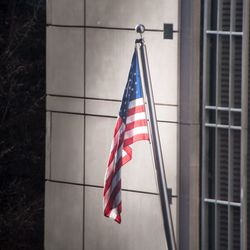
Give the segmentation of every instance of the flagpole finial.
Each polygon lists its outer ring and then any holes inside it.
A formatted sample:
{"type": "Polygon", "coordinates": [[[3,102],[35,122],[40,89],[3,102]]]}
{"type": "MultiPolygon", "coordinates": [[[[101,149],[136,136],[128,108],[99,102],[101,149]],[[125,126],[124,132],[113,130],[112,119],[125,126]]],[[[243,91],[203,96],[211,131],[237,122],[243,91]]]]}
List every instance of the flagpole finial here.
{"type": "Polygon", "coordinates": [[[142,24],[137,24],[135,28],[135,30],[136,32],[141,34],[144,33],[145,29],[145,26],[142,24]]]}

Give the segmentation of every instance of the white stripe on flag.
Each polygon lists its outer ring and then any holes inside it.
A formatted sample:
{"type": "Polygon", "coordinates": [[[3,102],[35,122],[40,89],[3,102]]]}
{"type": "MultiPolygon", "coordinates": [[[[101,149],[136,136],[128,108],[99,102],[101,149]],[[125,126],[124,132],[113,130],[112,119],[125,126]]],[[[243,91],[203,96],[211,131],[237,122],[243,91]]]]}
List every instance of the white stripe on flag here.
{"type": "Polygon", "coordinates": [[[146,118],[145,112],[139,112],[141,113],[137,113],[133,115],[127,117],[126,123],[128,124],[135,121],[141,120],[145,120],[146,118]]]}
{"type": "Polygon", "coordinates": [[[124,132],[125,128],[125,124],[123,123],[122,123],[119,129],[114,137],[112,141],[110,152],[114,151],[113,150],[116,145],[117,144],[119,143],[120,135],[124,132]]]}
{"type": "Polygon", "coordinates": [[[141,126],[143,127],[137,127],[125,132],[124,140],[125,139],[127,139],[136,135],[141,134],[147,134],[148,132],[148,130],[146,126],[141,126]]]}
{"type": "Polygon", "coordinates": [[[113,208],[115,209],[112,209],[110,214],[109,217],[113,219],[114,220],[115,220],[117,215],[118,215],[117,208],[113,208]]]}
{"type": "Polygon", "coordinates": [[[109,198],[113,192],[116,187],[118,183],[121,179],[121,169],[119,169],[119,170],[115,175],[112,180],[111,185],[105,195],[104,199],[105,205],[104,203],[105,208],[109,200],[109,198]]]}
{"type": "Polygon", "coordinates": [[[129,104],[128,108],[130,109],[136,107],[134,106],[139,106],[144,105],[144,101],[143,98],[140,98],[133,100],[129,102],[129,104]]]}
{"type": "Polygon", "coordinates": [[[109,178],[110,174],[112,173],[114,168],[116,167],[115,163],[117,163],[121,158],[126,156],[127,154],[128,153],[124,150],[123,149],[123,143],[117,151],[112,161],[106,170],[105,179],[105,180],[109,178]]]}

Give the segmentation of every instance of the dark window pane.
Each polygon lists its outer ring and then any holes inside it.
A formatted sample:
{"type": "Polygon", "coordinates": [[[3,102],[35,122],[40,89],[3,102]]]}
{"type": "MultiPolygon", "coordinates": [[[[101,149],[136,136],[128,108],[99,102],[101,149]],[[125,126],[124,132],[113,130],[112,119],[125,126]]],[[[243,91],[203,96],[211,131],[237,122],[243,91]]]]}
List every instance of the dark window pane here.
{"type": "Polygon", "coordinates": [[[239,112],[231,112],[232,120],[232,125],[237,126],[241,126],[241,113],[239,112]]]}
{"type": "Polygon", "coordinates": [[[207,114],[206,121],[207,123],[214,124],[216,123],[216,110],[208,110],[210,109],[206,110],[206,116],[207,114]]]}
{"type": "Polygon", "coordinates": [[[208,198],[215,198],[215,128],[207,128],[207,139],[206,137],[207,147],[206,161],[207,171],[207,192],[208,198]]]}
{"type": "Polygon", "coordinates": [[[220,67],[219,84],[220,88],[218,89],[219,93],[220,100],[219,101],[219,106],[229,107],[229,59],[230,55],[229,50],[229,36],[221,36],[220,39],[220,45],[221,49],[220,54],[220,58],[218,63],[218,67],[220,67]]]}
{"type": "Polygon", "coordinates": [[[230,124],[229,123],[229,112],[227,111],[218,111],[219,119],[219,124],[226,125],[230,124]]]}
{"type": "Polygon", "coordinates": [[[232,90],[233,100],[233,107],[237,108],[241,108],[241,78],[242,62],[241,64],[242,57],[241,52],[242,54],[242,38],[240,37],[234,37],[233,41],[234,43],[234,54],[232,78],[233,80],[232,84],[233,84],[232,90]]]}
{"type": "Polygon", "coordinates": [[[225,205],[218,205],[217,210],[218,208],[218,218],[217,222],[218,232],[218,249],[223,250],[228,250],[228,207],[225,205]]]}
{"type": "Polygon", "coordinates": [[[231,1],[229,0],[221,0],[221,29],[224,31],[229,31],[230,29],[230,11],[231,1]]]}
{"type": "Polygon", "coordinates": [[[231,208],[232,224],[232,229],[231,236],[232,234],[232,239],[230,239],[232,244],[232,249],[240,249],[240,208],[238,207],[233,207],[231,208]]]}
{"type": "Polygon", "coordinates": [[[218,129],[218,176],[218,186],[219,188],[218,199],[225,200],[229,199],[228,198],[228,130],[226,129],[218,129]]]}
{"type": "Polygon", "coordinates": [[[240,202],[240,167],[241,159],[240,161],[241,153],[241,132],[239,131],[234,130],[233,132],[232,130],[232,153],[231,157],[232,167],[232,178],[231,176],[232,182],[232,193],[233,197],[232,198],[234,202],[240,202]]]}
{"type": "Polygon", "coordinates": [[[217,48],[216,43],[217,45],[217,40],[215,35],[209,35],[207,40],[208,44],[208,64],[207,85],[207,104],[210,106],[215,106],[216,104],[216,54],[217,48]]]}
{"type": "Polygon", "coordinates": [[[210,13],[208,13],[209,22],[208,23],[208,29],[211,30],[216,30],[217,28],[217,9],[218,1],[216,0],[212,1],[210,1],[210,4],[209,8],[210,6],[209,10],[210,8],[210,13]]]}
{"type": "Polygon", "coordinates": [[[208,244],[207,249],[212,250],[216,249],[215,248],[215,205],[213,204],[208,204],[210,203],[206,204],[207,220],[207,230],[208,228],[207,235],[207,242],[208,244]]]}
{"type": "Polygon", "coordinates": [[[234,30],[239,32],[242,31],[242,22],[243,18],[241,17],[243,17],[242,12],[243,14],[243,0],[235,0],[235,19],[234,30]]]}

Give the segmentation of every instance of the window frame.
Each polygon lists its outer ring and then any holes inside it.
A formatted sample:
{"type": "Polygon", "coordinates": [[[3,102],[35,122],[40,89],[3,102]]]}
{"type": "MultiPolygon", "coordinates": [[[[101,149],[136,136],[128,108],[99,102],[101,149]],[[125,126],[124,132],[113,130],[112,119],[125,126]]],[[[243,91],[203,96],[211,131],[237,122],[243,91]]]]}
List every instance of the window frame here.
{"type": "Polygon", "coordinates": [[[214,238],[215,249],[219,249],[218,246],[218,212],[219,206],[224,205],[228,207],[228,249],[232,249],[232,226],[231,207],[240,207],[240,241],[241,249],[247,249],[247,155],[248,121],[248,69],[249,23],[249,0],[243,0],[243,10],[242,31],[234,31],[235,19],[235,0],[231,0],[230,5],[230,30],[222,30],[221,16],[222,4],[223,0],[217,0],[217,16],[216,29],[209,29],[209,24],[211,24],[210,16],[211,8],[211,0],[204,0],[204,9],[203,52],[203,78],[202,121],[202,146],[201,181],[201,192],[202,196],[201,205],[201,249],[208,249],[209,244],[207,235],[208,233],[208,204],[214,204],[215,227],[214,238]],[[240,186],[240,202],[234,202],[229,199],[227,201],[218,199],[218,187],[219,183],[218,176],[218,143],[219,131],[222,129],[227,129],[229,134],[228,155],[228,172],[229,170],[228,186],[229,198],[232,194],[231,182],[232,164],[230,155],[232,152],[231,134],[234,129],[241,131],[240,174],[241,183],[240,186]],[[229,73],[229,102],[228,107],[222,107],[218,105],[220,102],[219,89],[219,76],[220,66],[219,62],[220,46],[220,40],[222,36],[229,36],[230,42],[229,48],[230,52],[229,73]],[[232,105],[232,81],[233,49],[233,41],[235,36],[242,36],[241,71],[241,109],[235,109],[232,105]],[[207,195],[207,188],[208,170],[206,160],[207,150],[207,129],[212,126],[215,130],[215,199],[210,199],[207,195]],[[216,87],[215,85],[216,100],[215,105],[208,105],[207,99],[208,93],[208,60],[209,56],[208,51],[208,36],[216,36],[216,87]],[[229,121],[228,125],[223,125],[219,124],[218,115],[221,109],[229,112],[229,121]],[[241,126],[234,126],[232,123],[232,111],[241,112],[241,126]],[[207,122],[207,114],[209,110],[215,110],[216,115],[215,123],[211,124],[207,122]]]}

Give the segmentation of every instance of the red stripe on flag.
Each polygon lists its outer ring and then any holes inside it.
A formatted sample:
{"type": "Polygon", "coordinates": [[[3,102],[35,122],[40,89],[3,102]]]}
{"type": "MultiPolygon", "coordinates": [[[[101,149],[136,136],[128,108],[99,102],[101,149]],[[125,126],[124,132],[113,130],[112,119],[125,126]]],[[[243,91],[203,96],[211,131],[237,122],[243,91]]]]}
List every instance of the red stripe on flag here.
{"type": "Polygon", "coordinates": [[[108,202],[105,208],[104,213],[105,216],[109,217],[111,212],[114,207],[113,208],[113,203],[117,195],[120,191],[121,187],[121,181],[120,179],[116,186],[109,198],[108,202]]]}
{"type": "Polygon", "coordinates": [[[137,141],[144,140],[149,140],[149,135],[147,134],[138,134],[125,140],[124,141],[124,146],[128,146],[132,144],[137,141]]]}
{"type": "Polygon", "coordinates": [[[114,133],[114,138],[115,136],[120,129],[122,124],[122,120],[119,116],[116,122],[114,133]]]}
{"type": "Polygon", "coordinates": [[[128,161],[132,159],[132,149],[129,147],[127,147],[122,149],[126,151],[126,156],[120,158],[120,159],[115,166],[115,168],[106,180],[103,193],[105,197],[106,192],[109,190],[109,189],[112,184],[112,180],[113,180],[115,176],[123,165],[125,165],[128,161]]]}
{"type": "Polygon", "coordinates": [[[120,225],[121,221],[121,216],[120,215],[122,210],[122,206],[121,201],[118,205],[117,210],[118,210],[118,214],[115,219],[115,221],[119,223],[120,225]]]}
{"type": "Polygon", "coordinates": [[[134,115],[134,114],[142,112],[145,112],[145,108],[144,105],[139,105],[141,106],[137,106],[132,108],[128,110],[127,115],[128,116],[134,115]]]}
{"type": "MultiPolygon", "coordinates": [[[[119,138],[118,142],[119,140],[119,142],[115,144],[113,149],[111,149],[111,152],[109,157],[108,166],[110,165],[113,160],[115,156],[115,155],[119,149],[123,142],[124,136],[124,132],[126,131],[124,131],[120,134],[119,138]]],[[[120,127],[121,129],[121,126],[120,127]]]]}
{"type": "Polygon", "coordinates": [[[132,122],[126,125],[125,132],[132,129],[136,127],[147,126],[147,122],[144,118],[143,120],[140,120],[132,122]]]}
{"type": "Polygon", "coordinates": [[[121,158],[117,163],[116,167],[119,169],[124,165],[130,160],[132,159],[132,149],[129,147],[123,147],[123,149],[127,154],[123,157],[121,157],[121,158]]]}

